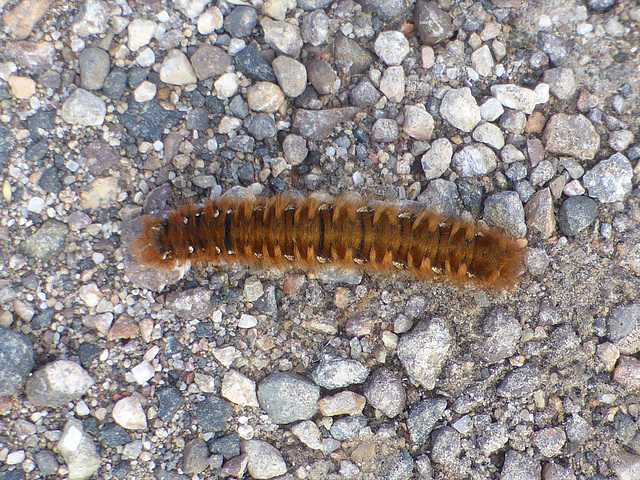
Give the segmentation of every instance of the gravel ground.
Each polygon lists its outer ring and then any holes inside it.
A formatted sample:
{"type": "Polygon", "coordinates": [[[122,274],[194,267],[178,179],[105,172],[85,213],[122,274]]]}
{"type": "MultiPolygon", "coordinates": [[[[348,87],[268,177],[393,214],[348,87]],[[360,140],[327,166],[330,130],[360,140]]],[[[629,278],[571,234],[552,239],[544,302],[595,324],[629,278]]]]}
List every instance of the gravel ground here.
{"type": "Polygon", "coordinates": [[[318,0],[239,0],[111,1],[0,0],[4,28],[0,34],[0,159],[3,197],[0,235],[0,480],[54,478],[150,479],[169,480],[230,477],[264,479],[640,479],[640,202],[638,184],[640,173],[640,6],[628,0],[545,1],[497,0],[488,1],[318,0]],[[224,266],[157,272],[138,265],[126,247],[144,215],[229,192],[240,195],[355,191],[374,200],[417,201],[441,213],[479,218],[528,241],[527,270],[519,285],[508,291],[483,291],[471,287],[344,271],[303,272],[224,266]]]}

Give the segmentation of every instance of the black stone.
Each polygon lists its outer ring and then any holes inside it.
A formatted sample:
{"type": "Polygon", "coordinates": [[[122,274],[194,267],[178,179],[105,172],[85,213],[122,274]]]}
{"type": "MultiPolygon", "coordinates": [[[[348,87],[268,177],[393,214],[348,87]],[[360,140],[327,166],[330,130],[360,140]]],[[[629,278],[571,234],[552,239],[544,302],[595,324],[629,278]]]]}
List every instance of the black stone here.
{"type": "Polygon", "coordinates": [[[276,82],[276,77],[271,66],[267,62],[260,54],[258,50],[252,46],[248,46],[234,56],[234,62],[236,69],[253,80],[257,81],[276,82]]]}
{"type": "Polygon", "coordinates": [[[234,433],[223,437],[212,439],[208,442],[209,451],[213,454],[222,454],[225,459],[228,460],[237,456],[240,455],[240,439],[238,434],[234,433]]]}
{"type": "Polygon", "coordinates": [[[120,99],[125,94],[127,86],[127,74],[125,70],[119,67],[114,67],[106,77],[102,91],[104,95],[112,99],[120,99]]]}
{"type": "Polygon", "coordinates": [[[109,423],[104,425],[100,432],[98,440],[106,447],[115,447],[124,445],[130,442],[131,438],[124,428],[115,423],[109,423]]]}
{"type": "Polygon", "coordinates": [[[162,138],[164,129],[169,129],[175,126],[182,118],[182,113],[175,111],[164,110],[155,99],[148,102],[140,103],[133,101],[129,102],[128,110],[120,116],[120,121],[126,128],[130,136],[136,139],[154,142],[162,138]]]}
{"type": "Polygon", "coordinates": [[[50,193],[58,193],[62,190],[63,186],[59,176],[57,167],[51,167],[42,171],[38,184],[45,192],[50,193]]]}
{"type": "Polygon", "coordinates": [[[197,405],[195,414],[197,422],[203,432],[214,432],[226,430],[228,421],[232,418],[233,408],[230,403],[223,399],[212,395],[197,405]]]}
{"type": "Polygon", "coordinates": [[[158,402],[158,415],[164,422],[170,422],[177,411],[183,407],[185,400],[179,390],[175,387],[167,387],[157,392],[158,402]]]}

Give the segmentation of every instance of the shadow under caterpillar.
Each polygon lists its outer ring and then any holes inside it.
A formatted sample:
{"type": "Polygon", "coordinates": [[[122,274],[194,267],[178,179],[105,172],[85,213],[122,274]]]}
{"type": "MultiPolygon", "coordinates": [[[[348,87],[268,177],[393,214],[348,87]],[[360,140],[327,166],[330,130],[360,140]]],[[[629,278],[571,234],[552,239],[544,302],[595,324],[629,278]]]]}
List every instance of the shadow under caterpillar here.
{"type": "Polygon", "coordinates": [[[445,217],[423,209],[419,205],[402,205],[390,203],[372,203],[347,199],[323,200],[310,197],[301,199],[283,196],[244,199],[223,196],[202,206],[185,205],[170,213],[167,218],[152,216],[145,220],[143,233],[133,241],[133,251],[141,262],[150,266],[169,267],[188,262],[194,263],[209,262],[215,264],[235,262],[252,265],[288,265],[310,269],[326,266],[363,269],[374,272],[403,272],[419,278],[447,278],[458,282],[501,287],[513,285],[524,270],[524,249],[516,239],[507,236],[499,229],[485,227],[461,219],[445,217]]]}

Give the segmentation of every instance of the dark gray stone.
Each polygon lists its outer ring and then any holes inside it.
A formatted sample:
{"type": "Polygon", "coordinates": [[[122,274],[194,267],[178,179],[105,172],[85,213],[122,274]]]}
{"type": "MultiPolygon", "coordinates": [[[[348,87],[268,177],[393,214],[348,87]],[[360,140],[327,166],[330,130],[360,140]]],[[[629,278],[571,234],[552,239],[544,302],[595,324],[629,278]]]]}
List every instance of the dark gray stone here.
{"type": "Polygon", "coordinates": [[[259,141],[275,137],[277,134],[278,130],[272,115],[265,113],[258,113],[252,117],[251,121],[247,129],[248,133],[254,138],[259,141]]]}
{"type": "Polygon", "coordinates": [[[374,55],[355,41],[345,36],[341,32],[336,35],[334,46],[334,56],[336,66],[341,69],[346,73],[351,74],[359,74],[366,73],[374,60],[374,55]]]}
{"type": "Polygon", "coordinates": [[[55,219],[51,219],[44,222],[40,228],[26,239],[24,243],[23,250],[28,257],[43,260],[47,260],[58,254],[64,246],[69,229],[67,225],[55,219]]]}
{"type": "Polygon", "coordinates": [[[564,201],[559,210],[558,215],[558,224],[565,235],[573,236],[577,235],[583,230],[590,226],[596,218],[598,210],[597,203],[591,198],[583,196],[573,196],[564,201]]]}
{"type": "Polygon", "coordinates": [[[137,140],[145,140],[150,142],[154,142],[161,139],[164,134],[164,129],[170,129],[176,125],[182,118],[183,114],[177,111],[171,111],[164,109],[155,99],[150,101],[141,103],[130,100],[127,111],[120,116],[120,121],[126,128],[129,135],[137,140]]]}
{"type": "Polygon", "coordinates": [[[185,399],[176,387],[166,387],[159,390],[156,395],[158,400],[158,416],[165,422],[171,422],[175,414],[182,408],[185,403],[185,399]]]}
{"type": "Polygon", "coordinates": [[[351,104],[357,107],[366,107],[376,105],[382,96],[367,77],[363,77],[357,85],[350,90],[349,96],[351,104]]]}
{"type": "Polygon", "coordinates": [[[131,442],[131,437],[123,427],[115,423],[109,423],[103,426],[98,437],[99,442],[106,447],[118,447],[131,442]]]}
{"type": "Polygon", "coordinates": [[[26,382],[28,376],[35,365],[33,344],[24,334],[10,330],[10,329],[0,326],[0,397],[12,395],[20,390],[26,382]]]}
{"type": "Polygon", "coordinates": [[[233,412],[233,408],[231,404],[225,400],[216,396],[212,395],[197,405],[195,415],[198,425],[203,432],[218,432],[227,430],[227,422],[232,418],[233,412]]]}
{"type": "Polygon", "coordinates": [[[412,407],[407,420],[407,427],[409,431],[410,439],[413,444],[420,445],[425,442],[435,425],[440,419],[447,406],[446,400],[439,398],[435,398],[425,400],[412,407]]]}
{"type": "Polygon", "coordinates": [[[233,38],[241,38],[249,36],[256,25],[258,18],[257,11],[255,8],[241,5],[234,8],[224,21],[224,28],[233,38]]]}
{"type": "Polygon", "coordinates": [[[508,373],[503,381],[499,386],[497,390],[498,395],[509,398],[518,398],[526,396],[532,393],[539,387],[542,381],[542,371],[532,363],[528,363],[508,373]]]}
{"type": "Polygon", "coordinates": [[[277,79],[272,68],[266,60],[262,57],[257,49],[252,46],[248,46],[234,56],[234,63],[237,70],[253,80],[258,81],[263,81],[275,83],[277,79]]]}
{"type": "Polygon", "coordinates": [[[397,19],[403,16],[407,10],[407,5],[404,0],[360,0],[366,12],[375,13],[379,18],[381,20],[385,22],[397,19]]]}
{"type": "Polygon", "coordinates": [[[342,122],[351,119],[360,110],[355,107],[344,107],[335,109],[323,110],[312,110],[298,109],[294,115],[292,127],[294,131],[306,138],[317,140],[321,140],[326,138],[332,134],[335,126],[342,122]]]}
{"type": "Polygon", "coordinates": [[[267,413],[273,422],[279,424],[286,424],[301,420],[308,420],[317,412],[320,395],[320,388],[309,380],[295,373],[285,372],[271,374],[262,381],[258,387],[257,392],[260,405],[267,413]]]}
{"type": "Polygon", "coordinates": [[[422,42],[427,45],[433,45],[446,40],[452,36],[454,32],[453,24],[451,18],[448,13],[442,10],[435,1],[425,1],[419,0],[414,7],[414,22],[418,30],[418,33],[422,42]]]}
{"type": "Polygon", "coordinates": [[[89,47],[82,51],[78,57],[81,81],[81,87],[87,90],[99,90],[104,86],[105,80],[109,72],[111,64],[109,54],[104,50],[94,47],[89,47]]]}

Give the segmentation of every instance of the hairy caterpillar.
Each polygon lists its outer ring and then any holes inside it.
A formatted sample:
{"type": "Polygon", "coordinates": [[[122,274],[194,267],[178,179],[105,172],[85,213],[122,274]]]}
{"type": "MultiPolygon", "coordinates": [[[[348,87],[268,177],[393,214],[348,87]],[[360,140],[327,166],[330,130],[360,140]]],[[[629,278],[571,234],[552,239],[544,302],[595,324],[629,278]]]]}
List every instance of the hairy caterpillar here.
{"type": "Polygon", "coordinates": [[[311,198],[298,199],[284,196],[244,199],[223,196],[202,206],[185,205],[170,213],[167,218],[152,216],[145,220],[143,233],[133,241],[134,252],[142,263],[154,266],[169,267],[185,262],[240,263],[258,265],[271,264],[313,268],[331,265],[349,268],[360,268],[376,272],[405,272],[416,277],[426,278],[441,277],[463,282],[502,287],[512,285],[523,270],[524,250],[516,240],[493,228],[484,228],[461,219],[444,217],[413,205],[374,203],[346,199],[326,200],[311,198]]]}

